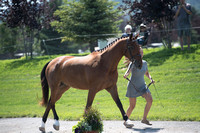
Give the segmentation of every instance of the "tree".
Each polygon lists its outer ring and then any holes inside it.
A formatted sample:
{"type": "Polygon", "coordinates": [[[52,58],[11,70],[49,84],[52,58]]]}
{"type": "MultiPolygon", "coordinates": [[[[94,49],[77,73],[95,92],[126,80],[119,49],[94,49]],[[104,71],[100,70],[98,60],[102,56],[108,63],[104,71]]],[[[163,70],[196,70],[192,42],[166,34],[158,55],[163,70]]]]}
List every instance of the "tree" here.
{"type": "MultiPolygon", "coordinates": [[[[74,53],[78,51],[78,46],[75,46],[75,44],[67,41],[63,42],[61,42],[61,39],[64,35],[60,33],[59,33],[51,26],[50,25],[48,29],[46,28],[42,29],[39,35],[40,45],[40,51],[41,49],[44,53],[45,54],[59,54],[74,53]]],[[[54,4],[54,8],[52,14],[49,15],[53,17],[53,12],[58,9],[60,8],[58,7],[62,5],[62,0],[57,0],[53,2],[54,4]]]]}
{"type": "Polygon", "coordinates": [[[192,32],[191,36],[192,40],[191,38],[191,43],[200,43],[200,29],[195,27],[198,27],[199,27],[200,23],[200,12],[199,14],[195,8],[192,8],[191,23],[192,27],[194,27],[196,28],[191,30],[192,31],[191,34],[192,32]]]}
{"type": "Polygon", "coordinates": [[[39,31],[44,27],[48,26],[51,20],[51,16],[48,14],[51,14],[52,9],[53,9],[51,5],[51,0],[48,2],[45,0],[39,0],[41,1],[35,0],[2,0],[2,1],[0,4],[0,5],[4,7],[4,9],[1,8],[0,13],[0,18],[11,28],[19,27],[22,31],[23,36],[24,40],[24,50],[27,58],[28,46],[27,44],[29,43],[29,51],[31,54],[31,59],[32,57],[32,46],[34,42],[34,33],[36,30],[39,31]]]}
{"type": "Polygon", "coordinates": [[[0,25],[0,53],[7,53],[9,54],[9,58],[13,58],[14,57],[14,53],[16,49],[17,34],[17,30],[15,29],[10,29],[3,23],[1,24],[0,25]]]}
{"type": "Polygon", "coordinates": [[[171,31],[169,30],[173,28],[173,26],[172,22],[175,14],[174,9],[177,4],[177,0],[136,0],[132,2],[131,0],[123,0],[123,3],[126,5],[122,5],[119,7],[126,11],[128,10],[128,14],[129,14],[132,21],[134,23],[137,25],[144,23],[148,24],[152,23],[152,20],[157,26],[158,29],[162,31],[161,34],[163,42],[168,48],[171,48],[171,41],[170,37],[171,31]]]}
{"type": "Polygon", "coordinates": [[[113,2],[109,0],[82,0],[78,1],[74,0],[70,1],[66,0],[64,5],[60,7],[60,9],[55,12],[55,15],[58,16],[58,19],[51,23],[54,28],[59,32],[64,34],[66,36],[63,38],[63,42],[64,41],[68,40],[81,43],[89,43],[91,53],[93,50],[94,52],[94,48],[97,44],[97,39],[105,39],[112,36],[101,36],[101,34],[119,33],[118,25],[120,24],[119,16],[121,15],[119,10],[113,7],[118,3],[113,2]]]}

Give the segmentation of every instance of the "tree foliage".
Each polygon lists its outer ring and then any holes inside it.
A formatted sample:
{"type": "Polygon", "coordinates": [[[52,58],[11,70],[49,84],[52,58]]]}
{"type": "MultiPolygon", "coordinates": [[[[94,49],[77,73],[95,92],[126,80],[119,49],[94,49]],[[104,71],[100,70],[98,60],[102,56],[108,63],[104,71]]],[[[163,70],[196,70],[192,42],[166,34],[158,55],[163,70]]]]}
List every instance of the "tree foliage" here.
{"type": "Polygon", "coordinates": [[[167,40],[167,43],[168,47],[171,47],[170,34],[169,28],[170,29],[172,29],[172,24],[173,18],[175,14],[174,9],[177,4],[177,0],[137,0],[133,1],[129,0],[123,0],[124,5],[122,5],[119,7],[126,11],[128,11],[129,16],[130,14],[131,21],[137,25],[144,23],[148,24],[154,22],[152,23],[156,24],[158,29],[162,30],[161,35],[162,33],[162,38],[163,40],[167,40]]]}
{"type": "Polygon", "coordinates": [[[15,50],[16,52],[16,46],[15,46],[17,39],[17,30],[15,28],[13,29],[8,28],[3,22],[1,25],[0,23],[0,54],[5,53],[9,53],[9,54],[10,57],[8,58],[12,58],[14,55],[15,50]]]}
{"type": "Polygon", "coordinates": [[[94,49],[96,43],[97,45],[97,39],[105,39],[112,36],[101,36],[101,34],[103,34],[118,33],[119,31],[118,26],[120,22],[119,18],[121,14],[119,10],[113,7],[118,3],[107,0],[82,0],[78,1],[74,0],[70,1],[66,0],[64,5],[60,7],[60,9],[55,12],[55,15],[59,17],[59,19],[53,22],[52,21],[52,26],[55,27],[58,32],[62,33],[66,36],[65,37],[62,41],[69,40],[77,42],[85,42],[90,44],[90,47],[91,53],[94,49]]]}
{"type": "Polygon", "coordinates": [[[194,29],[192,29],[191,39],[192,37],[191,43],[197,43],[195,44],[200,43],[200,29],[198,28],[200,24],[200,13],[198,13],[198,12],[194,7],[192,10],[191,20],[191,24],[193,28],[194,26],[194,29]]]}
{"type": "Polygon", "coordinates": [[[51,0],[48,2],[45,0],[10,0],[3,0],[1,4],[2,7],[4,7],[4,9],[1,9],[1,12],[0,17],[8,26],[12,28],[15,27],[25,26],[30,29],[41,29],[43,25],[44,26],[48,26],[48,25],[50,21],[51,20],[50,15],[53,9],[52,8],[50,4],[51,0]]]}
{"type": "Polygon", "coordinates": [[[27,56],[27,52],[30,52],[31,52],[31,56],[32,58],[32,47],[34,39],[34,31],[40,31],[43,27],[47,27],[49,24],[51,20],[51,16],[53,9],[53,5],[51,5],[51,4],[53,0],[45,1],[47,0],[2,0],[2,2],[0,4],[1,8],[2,7],[0,11],[0,17],[2,21],[6,23],[8,27],[12,28],[19,27],[22,31],[22,32],[24,39],[24,47],[26,56],[27,56]],[[28,42],[30,46],[27,46],[27,44],[28,42]],[[28,51],[28,47],[29,47],[29,51],[28,51]],[[26,41],[29,40],[29,42],[26,41]]]}

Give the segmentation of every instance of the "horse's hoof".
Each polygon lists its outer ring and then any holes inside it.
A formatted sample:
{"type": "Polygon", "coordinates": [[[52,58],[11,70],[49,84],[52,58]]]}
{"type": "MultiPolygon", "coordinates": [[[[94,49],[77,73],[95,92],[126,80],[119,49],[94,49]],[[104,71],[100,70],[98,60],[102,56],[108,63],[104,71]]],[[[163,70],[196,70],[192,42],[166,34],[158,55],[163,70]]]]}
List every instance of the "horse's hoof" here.
{"type": "Polygon", "coordinates": [[[59,130],[59,126],[55,125],[53,125],[54,129],[58,131],[59,130]]]}
{"type": "Polygon", "coordinates": [[[45,132],[45,127],[39,127],[39,129],[41,132],[45,132]]]}
{"type": "Polygon", "coordinates": [[[58,120],[55,120],[55,124],[54,122],[53,126],[55,130],[59,130],[59,125],[60,125],[58,120]]]}
{"type": "Polygon", "coordinates": [[[45,124],[42,120],[41,125],[39,128],[39,129],[41,132],[45,132],[45,124]]]}
{"type": "Polygon", "coordinates": [[[127,128],[132,128],[134,125],[132,121],[128,119],[128,120],[124,122],[124,124],[126,127],[127,128]]]}

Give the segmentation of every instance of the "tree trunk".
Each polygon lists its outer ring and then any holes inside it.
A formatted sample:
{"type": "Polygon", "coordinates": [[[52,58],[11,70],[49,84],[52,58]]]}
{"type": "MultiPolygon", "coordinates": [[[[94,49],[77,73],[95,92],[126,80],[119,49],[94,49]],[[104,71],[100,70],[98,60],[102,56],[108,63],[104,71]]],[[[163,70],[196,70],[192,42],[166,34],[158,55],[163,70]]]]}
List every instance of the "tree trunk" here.
{"type": "MultiPolygon", "coordinates": [[[[12,45],[13,45],[17,46],[16,45],[17,40],[16,42],[17,39],[17,33],[15,29],[11,29],[11,37],[12,35],[11,41],[12,45]]],[[[15,47],[11,47],[9,50],[11,57],[12,58],[14,58],[14,54],[16,50],[16,48],[15,47]]]]}
{"type": "Polygon", "coordinates": [[[171,41],[170,33],[168,31],[168,35],[166,36],[168,36],[167,41],[168,45],[167,45],[170,50],[172,48],[171,41]]]}
{"type": "Polygon", "coordinates": [[[171,31],[170,31],[172,27],[172,23],[171,23],[167,21],[166,24],[167,22],[167,38],[168,48],[171,49],[172,48],[171,43],[171,31]]]}
{"type": "Polygon", "coordinates": [[[27,60],[27,47],[25,34],[24,27],[22,27],[23,38],[24,44],[24,53],[27,60]]]}
{"type": "Polygon", "coordinates": [[[30,48],[31,60],[33,57],[33,50],[34,36],[34,31],[35,30],[31,31],[30,36],[30,48]]]}
{"type": "Polygon", "coordinates": [[[171,35],[170,37],[171,30],[170,32],[171,26],[172,24],[165,20],[167,19],[164,18],[162,19],[161,20],[163,27],[162,35],[160,36],[162,36],[162,40],[165,40],[161,42],[165,42],[163,43],[166,48],[171,48],[172,47],[171,44],[171,35]]]}

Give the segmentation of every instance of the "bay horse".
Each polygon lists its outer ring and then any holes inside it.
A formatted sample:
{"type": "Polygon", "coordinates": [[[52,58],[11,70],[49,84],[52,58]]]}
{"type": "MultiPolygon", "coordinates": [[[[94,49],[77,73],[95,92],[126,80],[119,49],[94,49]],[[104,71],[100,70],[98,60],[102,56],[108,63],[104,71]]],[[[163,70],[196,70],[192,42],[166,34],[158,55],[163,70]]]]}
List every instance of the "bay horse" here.
{"type": "Polygon", "coordinates": [[[140,48],[136,41],[136,37],[131,36],[124,38],[118,38],[105,48],[97,51],[95,51],[90,54],[86,56],[77,57],[69,56],[64,56],[58,57],[52,60],[46,64],[41,72],[41,81],[43,96],[40,104],[46,106],[46,110],[43,116],[41,125],[38,130],[45,132],[45,123],[47,119],[50,109],[52,109],[55,121],[53,125],[55,130],[59,130],[59,118],[56,112],[55,107],[55,103],[61,98],[62,94],[66,91],[71,87],[83,90],[89,90],[87,99],[86,110],[91,107],[95,96],[97,92],[101,90],[106,89],[111,95],[118,107],[121,112],[122,116],[125,121],[129,119],[128,118],[124,110],[121,102],[118,95],[117,86],[118,73],[117,68],[119,62],[123,56],[126,56],[129,60],[133,61],[137,68],[142,68],[142,60],[140,54],[140,48]],[[51,89],[51,94],[49,99],[49,86],[51,89]]]}

